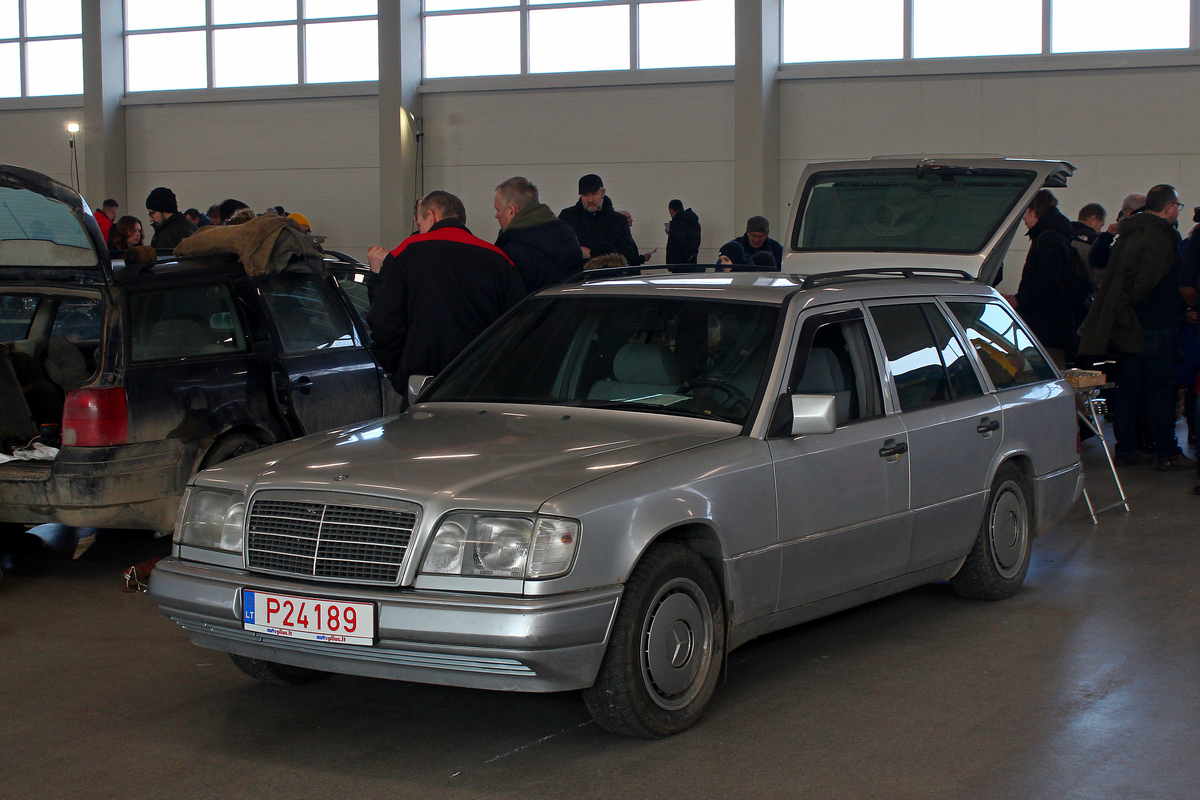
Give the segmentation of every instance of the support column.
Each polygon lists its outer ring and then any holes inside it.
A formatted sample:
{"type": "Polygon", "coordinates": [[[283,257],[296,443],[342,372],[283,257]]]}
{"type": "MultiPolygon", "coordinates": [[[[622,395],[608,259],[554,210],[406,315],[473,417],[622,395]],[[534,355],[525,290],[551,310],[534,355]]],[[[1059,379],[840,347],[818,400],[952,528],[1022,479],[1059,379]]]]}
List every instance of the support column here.
{"type": "Polygon", "coordinates": [[[421,79],[421,0],[399,0],[379,3],[378,29],[379,33],[379,121],[380,243],[390,249],[412,231],[412,209],[423,187],[423,167],[418,137],[422,113],[418,89],[421,79]]]}
{"type": "Polygon", "coordinates": [[[786,228],[780,196],[779,94],[776,75],[780,60],[780,0],[740,0],[735,5],[735,48],[734,211],[733,230],[740,236],[747,219],[754,215],[765,215],[771,222],[771,236],[779,240],[786,228]]]}
{"type": "Polygon", "coordinates": [[[121,103],[125,88],[125,67],[123,43],[123,17],[121,0],[101,0],[82,3],[84,93],[82,130],[77,142],[85,154],[82,193],[93,208],[98,208],[105,198],[116,198],[126,213],[141,213],[143,198],[127,198],[126,131],[124,109],[121,103]]]}

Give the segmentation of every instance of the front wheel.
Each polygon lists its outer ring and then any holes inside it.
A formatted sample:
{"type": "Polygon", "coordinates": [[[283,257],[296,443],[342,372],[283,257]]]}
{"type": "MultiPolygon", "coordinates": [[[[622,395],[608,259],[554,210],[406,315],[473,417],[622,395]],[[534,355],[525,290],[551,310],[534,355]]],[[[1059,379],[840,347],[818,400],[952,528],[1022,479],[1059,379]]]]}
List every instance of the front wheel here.
{"type": "Polygon", "coordinates": [[[723,658],[725,638],[725,616],[718,585],[706,563],[694,552],[678,544],[661,544],[649,549],[628,580],[607,650],[594,685],[583,692],[585,704],[597,723],[610,732],[642,738],[658,738],[680,732],[696,722],[715,690],[723,658]]]}
{"type": "Polygon", "coordinates": [[[987,510],[974,546],[960,570],[951,580],[952,586],[960,596],[976,599],[1000,600],[1012,596],[1020,589],[1029,567],[1033,534],[1033,510],[1027,476],[1016,466],[1007,462],[998,471],[989,494],[987,510]]]}

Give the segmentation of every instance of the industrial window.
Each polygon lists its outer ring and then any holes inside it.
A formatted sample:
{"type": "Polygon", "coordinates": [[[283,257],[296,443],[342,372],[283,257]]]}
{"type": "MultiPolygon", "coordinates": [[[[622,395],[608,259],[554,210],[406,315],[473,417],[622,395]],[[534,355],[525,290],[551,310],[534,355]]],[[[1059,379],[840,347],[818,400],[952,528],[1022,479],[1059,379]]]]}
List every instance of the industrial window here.
{"type": "Polygon", "coordinates": [[[822,0],[782,0],[782,61],[792,63],[1037,55],[1068,53],[1185,49],[1190,47],[1190,14],[1195,0],[1161,0],[1131,13],[1127,0],[984,0],[976,3],[959,0],[850,0],[841,4],[822,0]],[[1043,34],[1043,20],[1049,20],[1049,36],[1043,34]]]}
{"type": "Polygon", "coordinates": [[[31,97],[79,94],[83,93],[83,65],[81,0],[0,0],[0,97],[31,97]]]}
{"type": "Polygon", "coordinates": [[[331,83],[378,80],[377,0],[171,0],[124,0],[128,92],[144,91],[331,83]]]}
{"type": "Polygon", "coordinates": [[[424,0],[424,76],[430,78],[607,71],[732,65],[734,61],[734,0],[574,0],[568,3],[551,0],[424,0]]]}

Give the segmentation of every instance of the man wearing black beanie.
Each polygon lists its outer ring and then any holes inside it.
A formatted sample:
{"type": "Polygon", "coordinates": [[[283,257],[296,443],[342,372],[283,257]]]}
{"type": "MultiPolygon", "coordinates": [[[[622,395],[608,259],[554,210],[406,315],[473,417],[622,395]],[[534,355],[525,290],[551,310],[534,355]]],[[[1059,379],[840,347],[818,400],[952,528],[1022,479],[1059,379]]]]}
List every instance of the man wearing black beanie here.
{"type": "Polygon", "coordinates": [[[636,266],[644,263],[647,257],[640,254],[630,231],[630,224],[624,213],[614,208],[612,201],[608,198],[600,176],[592,173],[580,178],[578,185],[580,199],[575,205],[562,210],[558,216],[574,230],[581,246],[583,259],[591,258],[591,249],[607,245],[611,251],[619,253],[625,257],[629,265],[636,266]]]}
{"type": "Polygon", "coordinates": [[[173,250],[181,241],[195,233],[196,227],[184,215],[180,214],[175,194],[168,187],[156,187],[148,196],[146,200],[147,213],[155,232],[150,245],[157,249],[173,250]]]}

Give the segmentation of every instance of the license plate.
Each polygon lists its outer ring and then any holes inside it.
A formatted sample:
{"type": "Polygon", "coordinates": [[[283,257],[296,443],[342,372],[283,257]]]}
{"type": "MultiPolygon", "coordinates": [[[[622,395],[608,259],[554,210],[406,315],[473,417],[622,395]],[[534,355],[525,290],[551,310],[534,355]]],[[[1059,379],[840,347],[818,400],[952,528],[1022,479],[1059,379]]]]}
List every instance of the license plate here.
{"type": "Polygon", "coordinates": [[[342,644],[373,645],[375,632],[375,607],[373,603],[337,601],[319,598],[294,596],[243,589],[243,617],[244,629],[277,636],[342,644]]]}

